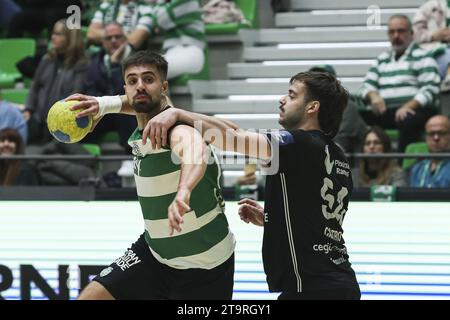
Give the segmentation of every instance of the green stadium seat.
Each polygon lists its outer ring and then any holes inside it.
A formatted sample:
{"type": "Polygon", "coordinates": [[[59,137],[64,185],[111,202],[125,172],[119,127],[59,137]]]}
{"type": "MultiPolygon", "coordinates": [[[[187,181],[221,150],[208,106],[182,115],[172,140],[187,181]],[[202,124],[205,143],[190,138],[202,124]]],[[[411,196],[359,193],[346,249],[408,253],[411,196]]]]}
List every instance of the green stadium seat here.
{"type": "Polygon", "coordinates": [[[87,144],[82,144],[85,149],[92,155],[97,156],[101,156],[101,149],[99,145],[95,144],[91,144],[85,143],[87,144]]]}
{"type": "Polygon", "coordinates": [[[16,69],[16,63],[22,59],[28,56],[32,56],[35,54],[36,44],[34,39],[29,39],[25,38],[23,39],[0,39],[0,88],[10,88],[14,87],[16,81],[22,77],[21,73],[16,69]]]}
{"type": "Polygon", "coordinates": [[[235,23],[213,24],[205,24],[205,28],[206,34],[210,35],[223,34],[235,34],[242,28],[255,28],[257,24],[257,0],[235,0],[236,5],[241,9],[247,22],[248,23],[235,23]]]}
{"type": "Polygon", "coordinates": [[[119,143],[119,136],[117,132],[115,131],[109,131],[104,134],[101,139],[101,143],[119,143]]]}
{"type": "MultiPolygon", "coordinates": [[[[426,143],[424,142],[416,142],[414,143],[410,143],[406,148],[405,153],[409,154],[428,153],[428,148],[426,143]]],[[[411,168],[417,160],[418,159],[410,158],[404,158],[402,164],[402,169],[407,170],[411,168]]]]}
{"type": "Polygon", "coordinates": [[[389,137],[391,141],[392,142],[397,142],[399,137],[399,130],[395,129],[386,129],[386,133],[389,137]]]}
{"type": "MultiPolygon", "coordinates": [[[[102,155],[101,148],[98,144],[96,144],[84,143],[86,144],[82,144],[82,145],[86,151],[87,151],[92,155],[97,157],[102,155]]],[[[102,162],[97,162],[95,169],[97,176],[102,169],[104,167],[102,166],[102,162]]]]}
{"type": "Polygon", "coordinates": [[[27,99],[28,93],[28,89],[2,89],[0,93],[2,99],[11,102],[19,104],[25,104],[27,99]]]}

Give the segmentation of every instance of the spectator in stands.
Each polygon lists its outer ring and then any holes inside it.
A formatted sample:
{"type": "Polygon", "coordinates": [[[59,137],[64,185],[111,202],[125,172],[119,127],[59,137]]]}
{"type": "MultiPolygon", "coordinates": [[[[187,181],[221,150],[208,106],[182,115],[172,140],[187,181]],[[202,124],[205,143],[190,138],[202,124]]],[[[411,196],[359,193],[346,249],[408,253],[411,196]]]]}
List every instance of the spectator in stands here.
{"type": "Polygon", "coordinates": [[[0,129],[10,128],[15,129],[20,133],[22,140],[26,143],[28,136],[28,130],[26,120],[23,115],[21,111],[11,103],[6,101],[2,100],[1,93],[0,91],[0,129]]]}
{"type": "MultiPolygon", "coordinates": [[[[95,182],[95,168],[96,162],[89,160],[81,161],[59,160],[47,160],[43,161],[38,161],[36,165],[39,172],[42,185],[79,185],[83,180],[87,181],[89,180],[95,182]]],[[[46,144],[40,149],[39,154],[48,155],[89,155],[89,152],[80,144],[66,144],[58,142],[55,140],[46,144]]]]}
{"type": "MultiPolygon", "coordinates": [[[[121,66],[121,62],[131,54],[131,48],[127,42],[122,26],[115,21],[106,25],[104,29],[103,45],[103,49],[92,56],[87,75],[85,80],[83,92],[93,96],[116,95],[124,95],[124,83],[121,66]]],[[[124,154],[131,154],[131,148],[128,144],[128,139],[133,132],[137,125],[135,117],[130,115],[125,116],[121,116],[117,114],[109,114],[105,116],[106,121],[100,121],[96,127],[83,141],[85,143],[99,143],[103,135],[108,132],[117,131],[119,135],[119,142],[124,150],[124,154]]],[[[124,161],[119,171],[120,174],[133,175],[133,165],[132,161],[124,161]]]]}
{"type": "Polygon", "coordinates": [[[149,25],[145,21],[146,19],[141,20],[142,16],[149,14],[153,9],[152,0],[143,3],[142,1],[119,0],[107,1],[109,0],[104,0],[101,4],[99,8],[95,13],[93,18],[89,26],[87,34],[88,40],[92,43],[101,44],[104,37],[104,28],[108,23],[115,22],[121,24],[126,35],[128,36],[137,28],[147,29],[149,25]]]}
{"type": "MultiPolygon", "coordinates": [[[[35,167],[28,163],[20,160],[0,160],[0,186],[25,185],[35,185],[39,184],[39,177],[35,167]]],[[[20,133],[16,130],[11,128],[7,128],[0,130],[0,155],[17,155],[24,154],[24,148],[25,146],[20,133]]]]}
{"type": "Polygon", "coordinates": [[[392,49],[380,55],[366,76],[362,89],[362,97],[369,101],[372,112],[364,113],[363,117],[367,124],[381,126],[385,129],[399,129],[398,151],[403,152],[408,144],[419,140],[421,132],[425,123],[434,113],[433,107],[435,102],[435,98],[439,91],[440,79],[436,62],[428,53],[413,42],[413,30],[409,19],[402,15],[395,15],[390,18],[388,25],[388,31],[389,39],[392,45],[392,49]]]}
{"type": "Polygon", "coordinates": [[[60,0],[56,1],[38,0],[21,0],[15,2],[20,6],[21,10],[11,20],[9,25],[8,34],[8,38],[20,38],[25,36],[25,32],[28,32],[30,37],[37,37],[42,30],[47,30],[49,34],[50,34],[54,24],[60,19],[62,19],[68,16],[67,12],[67,8],[72,5],[75,5],[82,8],[82,3],[78,0],[60,0]]]}
{"type": "MultiPolygon", "coordinates": [[[[406,173],[400,168],[395,160],[378,158],[380,159],[363,159],[359,161],[359,168],[353,171],[354,178],[353,181],[355,187],[368,187],[374,185],[391,185],[399,187],[408,186],[406,173]]],[[[363,140],[364,142],[362,152],[366,154],[374,154],[391,153],[391,142],[389,137],[384,130],[378,127],[374,127],[369,130],[366,133],[363,140]]]]}
{"type": "Polygon", "coordinates": [[[204,24],[202,17],[200,5],[198,0],[152,0],[155,4],[152,10],[142,17],[136,29],[129,37],[130,43],[136,48],[141,47],[153,33],[163,32],[164,38],[162,48],[164,55],[170,67],[168,73],[168,79],[172,79],[183,74],[195,74],[201,71],[205,62],[205,54],[206,40],[204,24]]]}
{"type": "MultiPolygon", "coordinates": [[[[361,148],[363,139],[368,128],[366,124],[360,115],[357,103],[357,97],[350,95],[346,109],[344,111],[342,120],[339,131],[333,140],[345,151],[349,153],[359,151],[361,148]]],[[[337,77],[335,70],[331,65],[318,65],[311,68],[309,71],[323,72],[327,72],[337,77]]]]}
{"type": "Polygon", "coordinates": [[[88,62],[85,52],[81,30],[77,29],[68,29],[65,20],[59,20],[54,26],[51,41],[52,47],[40,62],[31,86],[26,104],[25,116],[31,118],[28,122],[29,134],[29,143],[38,143],[45,142],[50,140],[50,136],[46,127],[46,119],[49,108],[57,101],[75,92],[80,92],[83,88],[83,83],[87,70],[88,62]]]}
{"type": "Polygon", "coordinates": [[[448,26],[448,17],[450,17],[450,11],[448,7],[447,1],[435,0],[429,0],[420,6],[415,15],[413,20],[414,34],[415,41],[420,44],[422,48],[433,51],[437,61],[441,78],[444,79],[441,85],[441,91],[450,91],[450,71],[449,67],[450,59],[450,48],[448,48],[448,44],[450,41],[450,29],[448,26]]]}
{"type": "MultiPolygon", "coordinates": [[[[410,186],[413,187],[436,188],[450,188],[450,159],[432,159],[423,160],[413,166],[410,175],[410,186]]],[[[450,152],[450,121],[448,117],[443,115],[436,115],[428,120],[425,127],[426,135],[426,142],[430,153],[443,153],[450,152]]]]}

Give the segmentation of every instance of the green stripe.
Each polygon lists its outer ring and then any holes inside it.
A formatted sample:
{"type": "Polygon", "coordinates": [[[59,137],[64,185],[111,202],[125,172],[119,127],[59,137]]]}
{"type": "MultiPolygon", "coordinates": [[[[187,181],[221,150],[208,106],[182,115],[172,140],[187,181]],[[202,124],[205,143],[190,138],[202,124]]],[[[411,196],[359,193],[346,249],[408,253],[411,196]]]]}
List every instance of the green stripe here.
{"type": "Polygon", "coordinates": [[[377,88],[379,87],[379,83],[370,79],[366,79],[364,82],[369,84],[377,88]]]}
{"type": "Polygon", "coordinates": [[[202,33],[197,32],[199,31],[188,29],[190,30],[185,29],[181,30],[180,29],[176,30],[172,30],[165,33],[166,39],[180,38],[181,37],[184,35],[194,38],[200,41],[205,42],[206,40],[206,38],[204,34],[202,33]]]}
{"type": "Polygon", "coordinates": [[[186,28],[182,30],[182,32],[183,34],[196,39],[204,41],[205,39],[204,33],[197,31],[199,30],[186,28]]]}
{"type": "Polygon", "coordinates": [[[415,76],[417,75],[417,71],[413,69],[407,69],[405,70],[400,70],[390,71],[380,72],[380,76],[383,77],[390,77],[402,75],[410,75],[415,76]]]}
{"type": "Polygon", "coordinates": [[[192,23],[197,21],[201,21],[202,17],[200,12],[190,12],[190,13],[180,16],[176,21],[177,26],[181,26],[192,23]]]}
{"type": "Polygon", "coordinates": [[[128,140],[130,142],[138,140],[142,140],[142,132],[140,132],[139,128],[136,128],[131,135],[128,140]]]}
{"type": "Polygon", "coordinates": [[[200,217],[210,211],[214,209],[217,205],[219,201],[217,200],[215,192],[214,187],[211,183],[204,178],[200,182],[195,188],[191,195],[190,203],[191,209],[195,210],[197,217],[200,217]]]}
{"type": "Polygon", "coordinates": [[[177,159],[179,158],[171,152],[162,152],[164,153],[149,154],[144,157],[138,157],[136,158],[142,162],[139,166],[139,175],[138,172],[138,168],[135,168],[135,174],[141,177],[153,177],[170,173],[180,170],[181,166],[180,164],[175,164],[172,160],[172,155],[177,159]]]}
{"type": "Polygon", "coordinates": [[[368,73],[372,72],[373,73],[377,74],[378,75],[380,74],[379,70],[374,66],[373,66],[369,69],[368,73]]]}
{"type": "Polygon", "coordinates": [[[173,4],[172,4],[167,7],[166,6],[166,11],[168,15],[170,18],[171,22],[175,25],[177,25],[177,19],[174,14],[173,11],[173,4]]]}
{"type": "MultiPolygon", "coordinates": [[[[196,216],[199,217],[215,208],[219,202],[216,198],[214,187],[209,183],[202,180],[196,187],[192,193],[190,203],[190,207],[196,212],[196,216]]],[[[176,192],[162,196],[154,197],[138,197],[144,217],[144,219],[151,220],[167,219],[168,208],[175,198],[176,192]]]]}
{"type": "Polygon", "coordinates": [[[425,67],[418,69],[419,74],[420,73],[432,73],[439,74],[438,68],[434,66],[427,66],[429,67],[425,67]]]}
{"type": "Polygon", "coordinates": [[[151,239],[147,231],[145,233],[145,238],[149,246],[164,259],[171,259],[179,257],[189,256],[199,254],[208,250],[217,244],[225,238],[229,232],[228,228],[228,224],[224,214],[219,214],[214,220],[200,229],[186,234],[168,238],[158,239],[151,239]]]}
{"type": "Polygon", "coordinates": [[[387,89],[395,88],[400,89],[407,88],[411,88],[417,91],[420,89],[412,83],[404,82],[400,82],[402,83],[390,84],[380,84],[379,86],[380,90],[387,89]]]}
{"type": "Polygon", "coordinates": [[[416,76],[420,74],[427,73],[431,73],[438,74],[438,70],[434,67],[423,67],[425,68],[415,69],[398,70],[390,71],[380,72],[380,76],[383,77],[391,77],[401,75],[411,75],[416,76]]]}
{"type": "Polygon", "coordinates": [[[438,87],[439,89],[439,82],[437,82],[430,80],[432,81],[420,82],[419,83],[420,87],[428,86],[435,87],[437,91],[438,89],[439,91],[438,87]]]}
{"type": "MultiPolygon", "coordinates": [[[[190,206],[196,212],[196,216],[199,217],[205,214],[215,208],[219,202],[216,195],[216,192],[221,195],[221,190],[217,188],[216,183],[210,179],[206,173],[204,177],[194,189],[191,195],[190,206]]],[[[175,199],[176,193],[172,193],[166,195],[155,197],[138,197],[140,202],[144,218],[148,220],[152,220],[167,219],[168,208],[171,203],[175,199]]]]}
{"type": "Polygon", "coordinates": [[[168,208],[171,203],[175,199],[176,193],[169,194],[157,197],[138,197],[141,207],[144,219],[151,220],[168,219],[168,208]]]}
{"type": "MultiPolygon", "coordinates": [[[[403,61],[408,62],[415,62],[423,60],[425,58],[433,58],[431,54],[429,53],[427,54],[426,54],[414,57],[415,56],[409,56],[403,61]]],[[[380,65],[385,64],[391,64],[392,62],[390,56],[389,58],[385,59],[378,60],[378,64],[380,65]]],[[[398,60],[397,62],[399,62],[398,60]]]]}

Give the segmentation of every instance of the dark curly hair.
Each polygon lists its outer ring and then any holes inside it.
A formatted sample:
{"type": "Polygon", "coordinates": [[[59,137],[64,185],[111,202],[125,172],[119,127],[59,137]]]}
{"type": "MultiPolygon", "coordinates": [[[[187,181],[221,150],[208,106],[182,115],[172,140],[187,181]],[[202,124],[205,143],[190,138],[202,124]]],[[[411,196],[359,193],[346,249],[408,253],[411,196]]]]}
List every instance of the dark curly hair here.
{"type": "Polygon", "coordinates": [[[339,129],[342,120],[343,114],[348,102],[349,96],[348,91],[344,88],[336,77],[330,73],[326,72],[309,71],[299,73],[291,78],[290,82],[292,85],[295,81],[299,81],[303,83],[305,87],[305,103],[308,103],[312,101],[319,101],[320,105],[318,116],[319,124],[324,134],[333,138],[335,137],[339,129]]]}

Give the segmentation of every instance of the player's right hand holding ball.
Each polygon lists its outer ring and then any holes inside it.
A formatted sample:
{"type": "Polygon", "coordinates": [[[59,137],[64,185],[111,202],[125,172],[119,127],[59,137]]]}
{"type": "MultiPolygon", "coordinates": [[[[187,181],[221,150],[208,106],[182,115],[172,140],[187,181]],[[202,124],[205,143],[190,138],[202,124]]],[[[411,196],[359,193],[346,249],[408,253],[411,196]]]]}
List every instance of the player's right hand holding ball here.
{"type": "Polygon", "coordinates": [[[65,101],[72,100],[76,100],[80,101],[80,102],[72,106],[70,110],[77,110],[82,109],[84,110],[77,114],[77,118],[79,118],[90,115],[93,116],[94,121],[91,129],[91,133],[100,120],[101,120],[102,116],[99,116],[100,107],[99,106],[99,102],[96,97],[77,93],[72,95],[71,95],[65,99],[65,101]]]}

